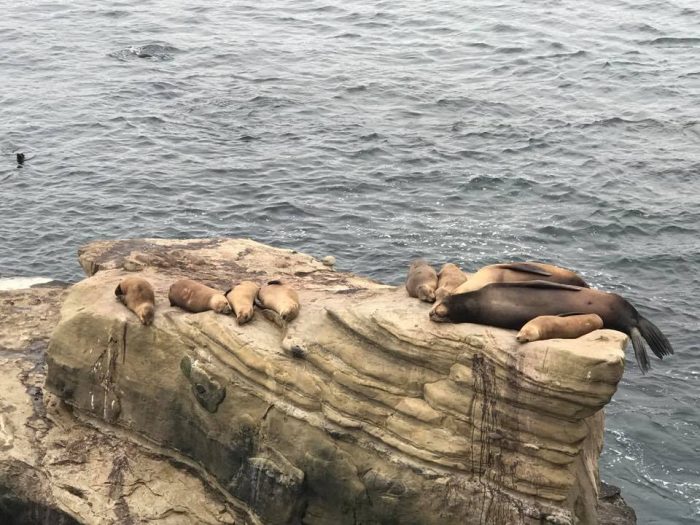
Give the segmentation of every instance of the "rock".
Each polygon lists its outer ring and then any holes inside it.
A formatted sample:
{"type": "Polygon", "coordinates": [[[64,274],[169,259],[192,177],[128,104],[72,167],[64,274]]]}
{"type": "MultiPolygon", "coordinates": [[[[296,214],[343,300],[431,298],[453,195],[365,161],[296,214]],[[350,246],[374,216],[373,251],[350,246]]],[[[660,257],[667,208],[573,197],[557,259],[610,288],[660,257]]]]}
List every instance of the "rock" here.
{"type": "Polygon", "coordinates": [[[44,390],[45,370],[45,351],[50,335],[58,321],[61,303],[66,295],[65,288],[44,288],[0,292],[0,458],[0,523],[23,525],[46,523],[61,525],[95,524],[99,525],[153,522],[167,524],[207,523],[213,525],[245,523],[245,512],[236,509],[239,504],[233,497],[224,498],[225,491],[215,490],[200,467],[184,456],[178,460],[171,451],[167,456],[153,446],[146,447],[135,442],[139,437],[112,427],[94,427],[82,423],[61,400],[44,390]]]}
{"type": "MultiPolygon", "coordinates": [[[[191,241],[140,240],[92,243],[80,251],[81,266],[92,276],[71,288],[49,347],[47,387],[53,401],[46,410],[47,421],[68,421],[76,417],[97,427],[94,431],[80,425],[79,435],[90,432],[95,444],[70,449],[81,467],[71,467],[94,483],[50,477],[73,488],[60,490],[47,482],[35,499],[87,523],[106,523],[105,519],[166,521],[167,511],[154,517],[153,492],[189,503],[185,512],[203,522],[223,516],[240,522],[280,524],[459,523],[606,523],[598,517],[598,457],[602,446],[604,405],[611,399],[623,371],[625,335],[604,329],[577,340],[541,341],[518,346],[514,332],[485,326],[432,324],[428,319],[429,305],[408,298],[405,291],[349,274],[335,272],[308,256],[243,240],[218,239],[191,241]],[[279,325],[258,314],[249,324],[238,326],[233,317],[208,312],[190,314],[169,306],[166,292],[172,281],[185,275],[224,290],[235,280],[284,279],[298,290],[303,307],[296,321],[279,325]],[[145,327],[113,297],[113,290],[121,277],[138,268],[156,289],[156,314],[153,326],[145,327]],[[175,479],[199,481],[185,492],[170,492],[175,479]],[[178,469],[185,465],[188,473],[146,474],[142,469],[178,469]],[[89,495],[90,506],[73,504],[80,493],[89,495]],[[135,478],[146,484],[158,482],[141,491],[135,478]]],[[[41,462],[37,473],[55,467],[41,462]]],[[[52,441],[42,436],[37,447],[52,441]]]]}
{"type": "Polygon", "coordinates": [[[336,263],[336,259],[334,256],[330,255],[326,256],[321,259],[322,264],[323,264],[328,267],[334,267],[336,263]]]}

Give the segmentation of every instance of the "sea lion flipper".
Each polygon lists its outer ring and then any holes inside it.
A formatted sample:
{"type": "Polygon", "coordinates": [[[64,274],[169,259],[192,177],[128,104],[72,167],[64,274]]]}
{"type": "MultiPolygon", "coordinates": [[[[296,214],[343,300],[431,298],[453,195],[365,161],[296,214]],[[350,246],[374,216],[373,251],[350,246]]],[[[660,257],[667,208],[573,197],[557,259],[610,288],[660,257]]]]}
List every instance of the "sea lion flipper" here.
{"type": "Polygon", "coordinates": [[[585,312],[567,312],[565,313],[557,314],[558,317],[566,317],[580,315],[586,315],[585,312]]]}
{"type": "Polygon", "coordinates": [[[121,288],[121,283],[119,283],[116,288],[114,293],[115,293],[116,296],[119,297],[124,295],[121,288]]]}
{"type": "Polygon", "coordinates": [[[666,355],[670,355],[674,353],[673,349],[670,343],[663,333],[652,323],[645,318],[640,316],[638,327],[640,334],[649,345],[656,356],[661,359],[666,355]]]}
{"type": "Polygon", "coordinates": [[[551,273],[546,271],[535,265],[527,263],[506,263],[504,264],[499,264],[498,267],[504,269],[506,269],[539,275],[547,277],[553,276],[551,273]]]}
{"type": "Polygon", "coordinates": [[[630,336],[637,363],[643,374],[646,374],[651,367],[648,356],[644,340],[639,330],[634,326],[630,331],[630,336]]]}
{"type": "Polygon", "coordinates": [[[534,281],[514,282],[493,283],[486,286],[510,287],[533,288],[559,289],[563,290],[580,291],[584,288],[577,286],[547,281],[533,280],[534,281]]]}

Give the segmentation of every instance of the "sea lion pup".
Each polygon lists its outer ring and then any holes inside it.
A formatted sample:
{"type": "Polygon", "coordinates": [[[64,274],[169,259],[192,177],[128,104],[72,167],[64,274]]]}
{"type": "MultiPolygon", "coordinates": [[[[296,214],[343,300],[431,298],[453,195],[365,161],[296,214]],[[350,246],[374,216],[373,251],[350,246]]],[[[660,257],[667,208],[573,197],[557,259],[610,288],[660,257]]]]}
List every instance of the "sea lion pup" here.
{"type": "Polygon", "coordinates": [[[514,283],[493,283],[474,291],[447,296],[444,301],[430,312],[431,320],[439,322],[467,322],[519,330],[529,321],[539,316],[564,314],[571,312],[586,314],[592,313],[600,316],[604,327],[622,332],[630,336],[638,365],[644,374],[650,367],[645,341],[649,344],[655,355],[661,359],[666,355],[673,354],[673,349],[669,341],[655,325],[645,318],[627,301],[619,295],[581,287],[543,281],[514,283]]]}
{"type": "Polygon", "coordinates": [[[273,280],[259,288],[257,299],[258,305],[262,308],[272,310],[278,313],[285,322],[289,322],[298,316],[300,305],[297,292],[289,286],[285,284],[280,280],[273,280]]]}
{"type": "Polygon", "coordinates": [[[454,264],[450,263],[445,263],[438,274],[438,287],[435,292],[435,298],[436,302],[441,301],[446,296],[452,293],[462,284],[468,279],[467,274],[454,264]]]}
{"type": "Polygon", "coordinates": [[[438,277],[433,267],[428,264],[425,260],[419,259],[413,261],[410,266],[405,286],[409,296],[419,298],[421,301],[430,302],[435,302],[435,291],[438,286],[438,277]]]}
{"type": "Polygon", "coordinates": [[[155,297],[153,288],[149,282],[141,277],[134,276],[130,276],[121,280],[115,290],[116,297],[121,302],[139,318],[142,324],[149,325],[154,321],[155,297]]]}
{"type": "Polygon", "coordinates": [[[244,324],[251,320],[254,314],[254,302],[260,288],[256,283],[249,281],[244,281],[225,292],[225,296],[231,307],[239,325],[244,324]]]}
{"type": "Polygon", "coordinates": [[[539,316],[526,323],[517,334],[516,339],[521,343],[531,342],[533,341],[559,338],[568,339],[574,339],[603,327],[603,320],[598,314],[570,314],[569,315],[549,316],[539,316]]]}
{"type": "Polygon", "coordinates": [[[224,294],[215,289],[190,279],[181,279],[172,284],[169,290],[169,298],[171,306],[177,306],[187,311],[196,313],[210,310],[227,315],[232,310],[224,294]]]}
{"type": "Polygon", "coordinates": [[[543,263],[533,262],[523,262],[521,263],[510,263],[489,265],[481,268],[466,281],[455,289],[453,293],[457,294],[472,291],[494,282],[517,282],[539,280],[561,283],[588,288],[588,284],[576,273],[570,270],[543,263]]]}

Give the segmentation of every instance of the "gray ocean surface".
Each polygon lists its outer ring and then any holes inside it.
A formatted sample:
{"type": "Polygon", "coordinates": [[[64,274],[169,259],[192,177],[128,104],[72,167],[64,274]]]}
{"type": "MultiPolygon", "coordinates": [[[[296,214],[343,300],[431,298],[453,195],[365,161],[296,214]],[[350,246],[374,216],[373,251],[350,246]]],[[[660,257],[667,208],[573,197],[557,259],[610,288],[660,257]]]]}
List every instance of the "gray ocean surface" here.
{"type": "Polygon", "coordinates": [[[339,268],[399,284],[412,257],[423,256],[437,264],[451,260],[470,270],[496,261],[541,260],[577,269],[595,286],[624,295],[665,332],[677,351],[642,377],[629,348],[626,373],[609,408],[600,477],[620,487],[643,525],[700,523],[700,180],[700,4],[695,0],[609,0],[340,2],[334,1],[206,2],[185,8],[181,2],[144,0],[3,2],[0,8],[0,277],[42,275],[73,282],[83,277],[76,258],[77,246],[98,238],[240,236],[317,255],[335,254],[339,268]],[[14,162],[19,150],[29,159],[21,169],[14,162]]]}

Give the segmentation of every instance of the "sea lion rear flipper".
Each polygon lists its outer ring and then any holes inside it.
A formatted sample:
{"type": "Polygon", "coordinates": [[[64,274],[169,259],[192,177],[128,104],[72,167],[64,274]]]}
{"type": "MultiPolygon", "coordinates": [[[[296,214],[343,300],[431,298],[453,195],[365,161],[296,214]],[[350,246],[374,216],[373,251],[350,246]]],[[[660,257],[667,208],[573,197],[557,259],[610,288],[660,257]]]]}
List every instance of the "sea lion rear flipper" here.
{"type": "Polygon", "coordinates": [[[644,340],[638,328],[634,327],[630,330],[630,336],[637,363],[643,374],[645,374],[651,368],[644,340]]]}
{"type": "Polygon", "coordinates": [[[506,263],[497,265],[499,268],[506,269],[539,275],[543,276],[550,277],[552,274],[532,264],[526,263],[506,263]]]}
{"type": "Polygon", "coordinates": [[[652,323],[646,319],[640,316],[638,327],[640,334],[649,345],[656,356],[662,359],[666,355],[670,355],[674,353],[673,349],[670,343],[663,333],[652,323]]]}
{"type": "Polygon", "coordinates": [[[547,281],[533,280],[534,281],[514,282],[492,283],[485,286],[510,287],[533,288],[557,289],[575,291],[580,291],[584,288],[577,286],[547,281]]]}

